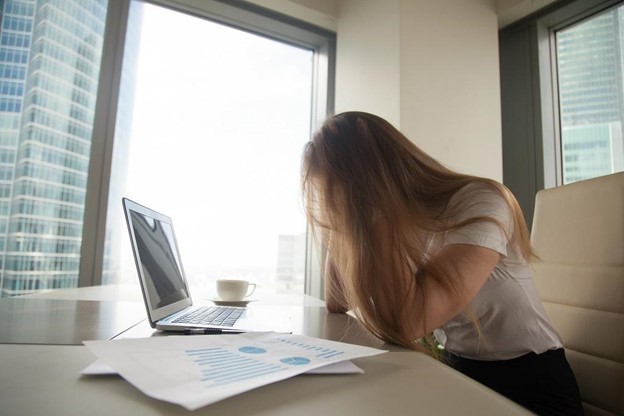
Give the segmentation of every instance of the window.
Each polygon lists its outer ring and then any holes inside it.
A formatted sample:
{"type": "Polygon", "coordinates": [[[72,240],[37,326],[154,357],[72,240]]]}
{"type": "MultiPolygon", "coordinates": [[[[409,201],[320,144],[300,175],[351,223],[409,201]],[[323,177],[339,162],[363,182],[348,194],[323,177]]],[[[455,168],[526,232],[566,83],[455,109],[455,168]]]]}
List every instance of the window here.
{"type": "MultiPolygon", "coordinates": [[[[127,160],[126,165],[118,164],[111,178],[111,188],[140,203],[173,217],[186,275],[192,286],[211,285],[220,277],[252,280],[262,288],[303,293],[306,257],[306,223],[300,203],[299,168],[302,151],[310,137],[314,70],[314,50],[282,42],[209,20],[155,5],[132,1],[128,23],[133,29],[126,38],[126,58],[121,84],[130,86],[121,90],[119,122],[113,160],[127,160]]],[[[109,196],[109,221],[105,265],[105,282],[137,281],[135,267],[128,241],[126,226],[121,215],[120,195],[116,191],[109,196]]]]}
{"type": "MultiPolygon", "coordinates": [[[[115,181],[115,174],[125,162],[122,157],[113,158],[113,143],[119,146],[128,130],[132,105],[119,96],[134,89],[133,79],[126,76],[132,65],[132,39],[139,39],[135,32],[138,28],[128,24],[129,0],[82,0],[78,2],[51,0],[8,0],[0,3],[0,179],[0,296],[12,296],[37,290],[102,284],[103,264],[109,265],[109,255],[116,246],[105,240],[115,234],[107,234],[107,212],[122,214],[118,198],[122,193],[115,181]]],[[[321,119],[331,106],[328,91],[331,81],[334,34],[272,13],[243,1],[187,0],[154,0],[149,3],[174,8],[189,15],[219,21],[311,53],[310,58],[314,77],[310,86],[312,102],[308,112],[321,119]]],[[[177,186],[197,187],[193,179],[182,179],[177,186]]],[[[178,84],[182,81],[179,75],[167,79],[165,85],[178,84]]],[[[183,109],[185,102],[172,100],[170,105],[183,109]]],[[[176,217],[185,215],[169,212],[176,217]]],[[[117,236],[127,239],[127,234],[117,236]]]]}
{"type": "Polygon", "coordinates": [[[534,207],[535,195],[539,190],[624,170],[624,151],[622,143],[622,118],[624,114],[623,81],[623,8],[621,0],[577,0],[568,2],[556,2],[533,15],[502,29],[499,34],[503,146],[503,182],[516,196],[530,226],[534,207]]]}
{"type": "MultiPolygon", "coordinates": [[[[85,216],[95,221],[85,221],[85,235],[93,236],[82,245],[81,285],[99,284],[103,272],[102,282],[136,281],[136,273],[127,245],[128,237],[120,201],[124,195],[173,216],[187,272],[192,283],[209,283],[218,276],[251,276],[233,266],[245,259],[263,259],[269,272],[254,279],[261,283],[278,280],[276,275],[297,268],[301,280],[301,262],[304,267],[306,293],[320,295],[321,286],[319,264],[302,222],[276,224],[273,211],[283,209],[282,198],[288,199],[289,209],[301,217],[298,184],[301,151],[313,128],[330,112],[335,34],[270,12],[246,2],[205,0],[201,2],[182,0],[174,2],[159,0],[146,3],[134,0],[127,9],[119,8],[116,21],[124,22],[118,29],[106,31],[113,39],[105,45],[118,44],[117,49],[105,50],[105,58],[123,47],[124,53],[109,74],[109,86],[101,85],[99,99],[110,94],[107,102],[110,120],[97,118],[95,130],[106,138],[94,144],[93,154],[103,154],[100,164],[90,163],[89,190],[101,178],[110,179],[98,194],[88,192],[85,216]],[[148,76],[141,75],[141,54],[159,45],[142,36],[141,15],[145,27],[151,11],[184,21],[190,31],[193,27],[227,30],[223,35],[190,33],[177,37],[175,31],[159,31],[158,36],[167,35],[163,42],[179,46],[167,49],[168,60],[174,63],[166,77],[151,86],[146,83],[148,76]],[[247,42],[245,46],[212,52],[226,32],[247,42]],[[141,88],[156,89],[161,108],[149,109],[149,95],[139,96],[141,88]],[[305,249],[305,259],[287,261],[287,244],[299,251],[305,249]],[[221,224],[206,215],[221,216],[216,210],[224,207],[236,215],[234,220],[222,218],[221,224]],[[194,218],[206,227],[199,232],[204,241],[196,243],[198,227],[183,224],[186,218],[194,218]],[[242,52],[244,58],[256,58],[225,70],[223,63],[232,61],[242,52]],[[178,93],[190,90],[201,100],[189,107],[191,101],[178,93]],[[206,264],[203,259],[222,260],[227,257],[235,261],[220,265],[206,264]],[[269,189],[272,181],[279,182],[279,191],[291,189],[281,196],[269,189]],[[290,55],[297,57],[293,62],[266,70],[290,55]],[[185,161],[180,168],[166,170],[173,159],[185,161]],[[276,73],[287,90],[274,90],[276,73]],[[241,171],[246,177],[246,183],[225,182],[235,179],[241,171]],[[228,224],[230,236],[218,235],[222,224],[228,224]],[[258,55],[256,51],[262,44],[274,51],[258,55]],[[148,184],[130,183],[142,175],[148,178],[148,184]],[[271,164],[266,155],[280,154],[281,159],[271,164]],[[265,230],[257,231],[245,229],[250,222],[265,230]],[[179,53],[193,43],[196,53],[179,53]],[[224,162],[228,165],[212,172],[205,170],[224,162]],[[207,241],[205,235],[217,235],[216,243],[207,241]],[[252,240],[263,235],[271,244],[252,240]],[[235,248],[230,253],[221,255],[223,247],[235,248]],[[205,201],[189,200],[203,195],[210,197],[205,201]],[[233,121],[225,122],[232,113],[240,116],[233,121]],[[278,95],[280,103],[271,102],[273,95],[278,95]],[[187,210],[193,206],[199,207],[199,213],[187,210]],[[159,133],[162,145],[154,146],[159,133]],[[262,255],[271,246],[271,256],[262,255]],[[127,188],[119,176],[129,180],[127,188]],[[232,75],[239,77],[233,82],[227,78],[232,75]],[[278,233],[269,237],[267,230],[278,233]],[[202,71],[188,72],[195,67],[202,71]],[[189,88],[188,80],[196,81],[189,88]],[[246,162],[241,156],[251,156],[246,162]],[[278,260],[280,250],[285,254],[278,260]],[[203,42],[195,43],[198,36],[203,42]]],[[[279,210],[280,220],[291,215],[279,210]]]]}
{"type": "Polygon", "coordinates": [[[623,72],[624,40],[622,36],[624,25],[624,6],[620,6],[591,17],[575,25],[556,32],[558,82],[563,184],[623,171],[624,165],[623,126],[624,106],[623,72]]]}

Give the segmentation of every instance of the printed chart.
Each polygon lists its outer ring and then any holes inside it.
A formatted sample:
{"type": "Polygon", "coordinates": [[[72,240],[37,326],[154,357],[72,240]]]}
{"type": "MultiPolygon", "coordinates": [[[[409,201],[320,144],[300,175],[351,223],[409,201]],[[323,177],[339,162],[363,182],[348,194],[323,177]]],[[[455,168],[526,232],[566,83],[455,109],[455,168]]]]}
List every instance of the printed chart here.
{"type": "Polygon", "coordinates": [[[111,341],[85,341],[85,345],[97,356],[98,360],[108,365],[148,396],[178,404],[192,410],[264,385],[285,379],[333,363],[379,354],[386,351],[376,349],[297,335],[276,333],[249,333],[237,335],[185,336],[158,337],[142,339],[127,339],[111,341]]]}
{"type": "MultiPolygon", "coordinates": [[[[261,348],[253,347],[241,347],[238,354],[223,348],[210,348],[191,350],[185,352],[200,367],[202,375],[201,381],[209,383],[214,386],[237,382],[243,380],[256,378],[276,372],[285,370],[282,366],[268,363],[252,358],[248,358],[240,354],[244,354],[252,356],[258,354],[266,354],[267,351],[261,348]]],[[[285,360],[291,360],[294,358],[285,358],[280,361],[285,363],[285,360]]]]}
{"type": "Polygon", "coordinates": [[[218,386],[264,376],[273,373],[287,370],[291,366],[303,366],[311,364],[315,360],[335,360],[346,353],[343,351],[316,345],[296,339],[277,337],[270,341],[274,349],[279,342],[292,349],[292,353],[300,353],[297,349],[302,349],[306,356],[298,355],[287,356],[279,359],[279,364],[266,362],[265,358],[270,358],[269,352],[266,348],[250,345],[241,346],[235,350],[224,348],[206,348],[185,350],[185,354],[198,366],[202,374],[201,381],[214,386],[218,386]]]}

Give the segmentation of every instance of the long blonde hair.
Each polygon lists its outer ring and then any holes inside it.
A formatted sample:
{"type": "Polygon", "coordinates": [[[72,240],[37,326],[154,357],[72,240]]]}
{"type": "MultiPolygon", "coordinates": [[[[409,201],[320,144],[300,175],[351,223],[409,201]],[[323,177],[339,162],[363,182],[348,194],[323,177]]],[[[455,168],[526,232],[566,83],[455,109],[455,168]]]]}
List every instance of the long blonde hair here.
{"type": "MultiPolygon", "coordinates": [[[[344,294],[343,306],[356,311],[364,325],[380,339],[409,348],[423,350],[423,344],[432,345],[430,335],[415,341],[407,329],[409,320],[427,318],[409,316],[406,298],[417,292],[424,279],[432,279],[450,290],[461,291],[459,284],[427,260],[427,246],[433,235],[457,228],[471,222],[486,220],[498,223],[494,218],[473,218],[461,222],[453,221],[459,213],[448,205],[453,195],[468,184],[476,181],[488,184],[502,195],[512,209],[514,226],[509,232],[509,239],[528,260],[532,256],[527,229],[522,213],[515,199],[507,189],[496,181],[457,173],[445,167],[421,150],[388,122],[377,116],[361,112],[347,112],[329,118],[305,147],[302,163],[302,189],[307,220],[324,247],[329,247],[334,269],[339,277],[344,294]],[[387,241],[392,247],[382,247],[378,227],[381,220],[387,241]],[[390,249],[394,254],[392,261],[379,255],[381,251],[390,249]],[[409,282],[396,276],[414,275],[409,282]],[[385,308],[374,307],[383,304],[385,308]]],[[[428,301],[420,297],[424,305],[428,301]]]]}

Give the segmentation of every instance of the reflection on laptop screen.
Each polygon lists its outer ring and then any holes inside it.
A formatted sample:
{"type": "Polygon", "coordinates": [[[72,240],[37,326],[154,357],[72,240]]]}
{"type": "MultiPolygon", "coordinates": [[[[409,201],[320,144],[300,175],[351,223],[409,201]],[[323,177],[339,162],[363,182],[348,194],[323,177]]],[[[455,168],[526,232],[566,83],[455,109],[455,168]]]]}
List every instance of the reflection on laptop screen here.
{"type": "Polygon", "coordinates": [[[152,309],[157,309],[189,297],[176,247],[171,224],[158,220],[130,209],[130,219],[136,241],[136,248],[142,271],[145,277],[144,282],[146,283],[152,309]]]}

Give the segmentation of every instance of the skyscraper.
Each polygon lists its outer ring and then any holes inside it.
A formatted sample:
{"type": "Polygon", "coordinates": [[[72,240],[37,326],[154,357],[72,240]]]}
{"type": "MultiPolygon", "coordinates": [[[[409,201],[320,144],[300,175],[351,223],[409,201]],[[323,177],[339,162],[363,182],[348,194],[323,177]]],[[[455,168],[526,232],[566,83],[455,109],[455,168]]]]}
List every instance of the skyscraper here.
{"type": "Polygon", "coordinates": [[[3,297],[45,288],[76,287],[78,279],[83,219],[94,113],[108,0],[5,0],[1,14],[0,55],[0,288],[3,297]]]}
{"type": "Polygon", "coordinates": [[[568,183],[624,170],[624,147],[622,141],[622,122],[624,115],[623,60],[622,30],[624,29],[624,7],[620,6],[558,33],[557,38],[557,50],[561,120],[564,183],[568,183]]]}

